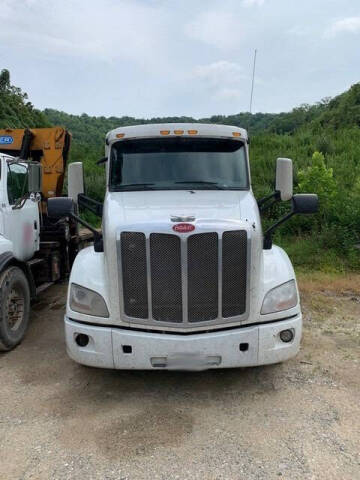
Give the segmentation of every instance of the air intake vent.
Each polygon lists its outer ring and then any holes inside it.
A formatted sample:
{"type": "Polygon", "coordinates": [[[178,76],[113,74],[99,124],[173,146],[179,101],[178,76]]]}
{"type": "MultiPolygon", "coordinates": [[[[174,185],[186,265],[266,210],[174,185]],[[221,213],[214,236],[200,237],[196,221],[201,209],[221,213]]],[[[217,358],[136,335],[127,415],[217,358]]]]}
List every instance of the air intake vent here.
{"type": "Polygon", "coordinates": [[[222,315],[224,318],[242,315],[246,309],[246,295],[247,273],[247,236],[246,231],[228,231],[223,233],[222,265],[223,269],[222,294],[222,315]]]}
{"type": "Polygon", "coordinates": [[[155,320],[166,322],[174,322],[178,323],[182,322],[182,293],[181,270],[181,242],[178,236],[166,234],[154,234],[150,234],[151,270],[152,300],[152,313],[155,320]]]}
{"type": "Polygon", "coordinates": [[[177,327],[184,329],[230,324],[237,325],[248,315],[248,307],[247,296],[249,280],[247,276],[250,251],[246,230],[227,230],[223,232],[205,232],[198,229],[196,234],[177,234],[166,231],[160,232],[153,232],[148,235],[141,232],[121,232],[117,247],[121,268],[119,273],[120,291],[122,298],[122,311],[130,325],[136,324],[160,327],[165,331],[167,327],[173,331],[177,327]]]}
{"type": "Polygon", "coordinates": [[[188,318],[189,322],[198,322],[214,320],[218,317],[218,237],[217,233],[194,234],[188,238],[188,318]]]}
{"type": "Polygon", "coordinates": [[[147,282],[146,251],[145,234],[136,232],[123,232],[121,235],[121,245],[122,267],[123,282],[124,304],[124,308],[126,315],[138,318],[148,318],[147,282]]]}

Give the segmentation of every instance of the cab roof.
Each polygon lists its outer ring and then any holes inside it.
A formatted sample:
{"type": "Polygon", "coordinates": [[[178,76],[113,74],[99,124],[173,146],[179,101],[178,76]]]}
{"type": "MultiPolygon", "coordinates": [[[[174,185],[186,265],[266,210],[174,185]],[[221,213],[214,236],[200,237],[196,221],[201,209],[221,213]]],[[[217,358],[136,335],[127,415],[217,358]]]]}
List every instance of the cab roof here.
{"type": "Polygon", "coordinates": [[[193,137],[210,137],[233,138],[241,140],[247,140],[247,130],[235,126],[212,124],[190,123],[160,123],[158,124],[148,124],[132,126],[122,127],[117,128],[107,133],[106,138],[106,143],[110,144],[116,141],[129,139],[130,138],[168,137],[182,136],[193,137]]]}

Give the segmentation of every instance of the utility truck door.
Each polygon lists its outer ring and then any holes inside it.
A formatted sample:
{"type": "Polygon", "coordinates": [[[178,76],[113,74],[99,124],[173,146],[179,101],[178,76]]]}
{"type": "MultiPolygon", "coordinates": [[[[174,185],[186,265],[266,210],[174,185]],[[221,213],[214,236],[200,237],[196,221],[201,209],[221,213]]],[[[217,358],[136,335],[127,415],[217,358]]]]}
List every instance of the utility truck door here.
{"type": "Polygon", "coordinates": [[[13,245],[13,253],[16,258],[23,261],[30,259],[39,248],[39,231],[40,229],[38,204],[28,199],[25,202],[20,208],[13,208],[17,203],[28,191],[27,180],[28,182],[28,169],[26,164],[18,163],[8,162],[6,172],[6,186],[7,200],[3,209],[5,212],[4,217],[5,237],[12,241],[13,245]]]}
{"type": "Polygon", "coordinates": [[[4,183],[6,176],[6,162],[5,158],[1,154],[0,157],[0,234],[4,236],[5,235],[4,220],[6,201],[6,194],[5,196],[6,188],[6,183],[4,183]]]}

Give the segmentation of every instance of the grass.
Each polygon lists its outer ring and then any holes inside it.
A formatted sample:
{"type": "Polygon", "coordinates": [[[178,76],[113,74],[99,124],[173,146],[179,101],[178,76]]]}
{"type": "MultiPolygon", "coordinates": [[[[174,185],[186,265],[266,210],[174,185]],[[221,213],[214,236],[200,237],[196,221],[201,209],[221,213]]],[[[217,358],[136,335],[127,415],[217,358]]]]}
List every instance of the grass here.
{"type": "Polygon", "coordinates": [[[343,275],[360,270],[360,250],[356,249],[349,250],[345,257],[341,252],[335,248],[324,248],[321,237],[313,235],[289,236],[285,236],[276,235],[273,242],[283,248],[287,253],[295,268],[299,272],[321,272],[331,274],[338,274],[343,275]]]}
{"type": "Polygon", "coordinates": [[[314,292],[323,293],[325,292],[337,295],[346,296],[360,296],[360,273],[351,272],[353,273],[336,272],[312,271],[312,272],[301,269],[296,269],[298,283],[300,289],[303,294],[314,294],[314,292]]]}

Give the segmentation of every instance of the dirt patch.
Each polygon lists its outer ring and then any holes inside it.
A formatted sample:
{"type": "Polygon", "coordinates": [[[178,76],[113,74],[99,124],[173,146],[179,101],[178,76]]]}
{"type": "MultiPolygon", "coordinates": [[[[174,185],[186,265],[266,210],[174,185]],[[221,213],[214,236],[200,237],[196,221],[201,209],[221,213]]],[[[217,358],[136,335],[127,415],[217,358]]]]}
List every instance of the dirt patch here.
{"type": "Polygon", "coordinates": [[[105,425],[95,432],[96,443],[99,450],[106,456],[111,458],[126,457],[138,455],[148,455],[154,451],[158,446],[167,447],[175,447],[180,445],[183,441],[184,436],[191,434],[193,422],[192,416],[185,412],[172,410],[167,406],[154,407],[137,414],[126,418],[112,419],[108,425],[105,425]]]}
{"type": "Polygon", "coordinates": [[[296,358],[282,364],[255,368],[187,373],[179,372],[133,372],[93,369],[77,365],[66,356],[63,335],[63,319],[66,285],[59,285],[47,291],[33,310],[31,328],[24,343],[12,352],[0,355],[0,478],[8,480],[51,479],[57,480],[90,478],[134,480],[139,479],[163,480],[176,479],[206,480],[271,479],[305,480],[318,479],[354,480],[360,473],[360,397],[359,360],[360,276],[343,277],[315,274],[299,277],[304,316],[304,333],[301,351],[296,358]]]}

